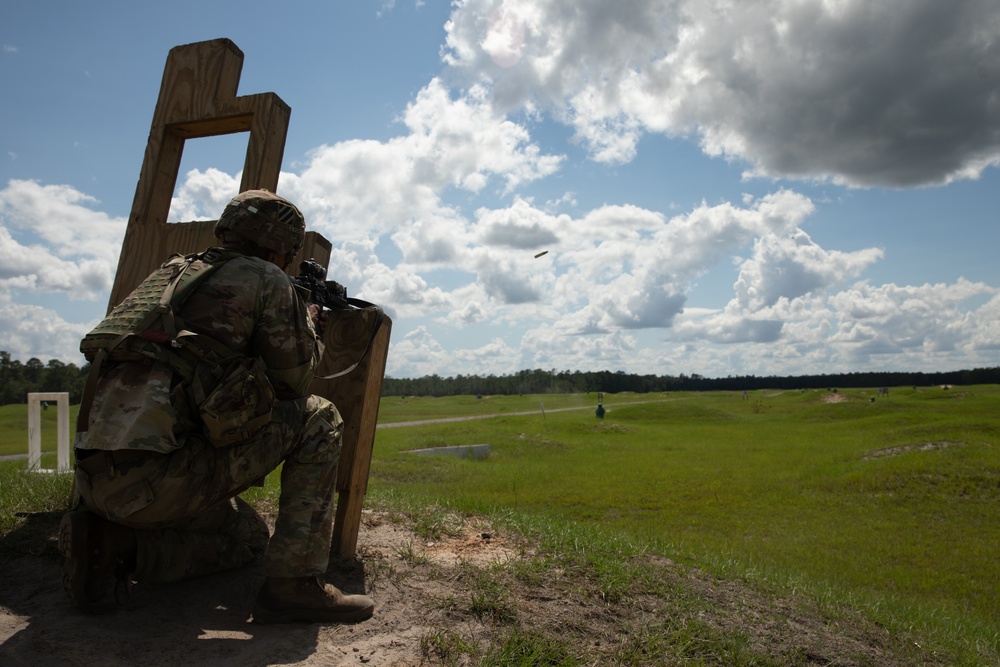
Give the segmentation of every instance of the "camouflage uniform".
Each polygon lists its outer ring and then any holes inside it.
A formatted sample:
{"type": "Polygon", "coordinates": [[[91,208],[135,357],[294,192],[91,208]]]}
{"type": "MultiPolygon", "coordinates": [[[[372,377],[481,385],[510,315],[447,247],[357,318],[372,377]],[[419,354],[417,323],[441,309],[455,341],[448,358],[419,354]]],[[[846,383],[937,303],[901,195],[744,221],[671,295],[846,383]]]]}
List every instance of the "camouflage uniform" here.
{"type": "Polygon", "coordinates": [[[87,428],[76,443],[78,458],[76,485],[82,506],[117,523],[137,529],[137,581],[173,581],[242,565],[267,551],[266,572],[269,577],[295,577],[320,574],[326,571],[334,510],[333,501],[343,425],[335,406],[324,398],[306,394],[323,349],[305,305],[287,276],[276,265],[255,257],[236,254],[202,282],[177,313],[188,329],[223,343],[235,353],[261,358],[276,397],[270,421],[251,438],[226,446],[215,446],[204,434],[192,409],[186,382],[170,366],[158,361],[109,361],[102,367],[87,428]],[[268,531],[260,516],[235,496],[282,464],[280,504],[274,534],[268,545],[268,531]]]}

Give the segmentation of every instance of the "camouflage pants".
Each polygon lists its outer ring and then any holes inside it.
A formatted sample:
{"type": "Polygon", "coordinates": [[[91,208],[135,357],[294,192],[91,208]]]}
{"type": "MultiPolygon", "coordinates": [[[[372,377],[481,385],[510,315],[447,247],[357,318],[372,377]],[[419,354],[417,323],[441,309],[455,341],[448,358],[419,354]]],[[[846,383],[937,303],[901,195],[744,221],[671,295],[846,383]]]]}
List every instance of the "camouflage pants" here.
{"type": "Polygon", "coordinates": [[[333,403],[315,395],[293,401],[277,401],[272,420],[254,438],[224,447],[214,447],[198,433],[188,436],[180,448],[166,455],[152,453],[120,465],[111,465],[88,474],[79,465],[76,470],[76,488],[83,506],[117,523],[137,529],[137,581],[174,581],[235,567],[254,560],[266,551],[266,576],[286,577],[322,574],[327,568],[332,530],[335,489],[343,423],[333,403]],[[234,497],[282,464],[279,507],[274,533],[268,542],[267,526],[252,508],[234,497]]]}

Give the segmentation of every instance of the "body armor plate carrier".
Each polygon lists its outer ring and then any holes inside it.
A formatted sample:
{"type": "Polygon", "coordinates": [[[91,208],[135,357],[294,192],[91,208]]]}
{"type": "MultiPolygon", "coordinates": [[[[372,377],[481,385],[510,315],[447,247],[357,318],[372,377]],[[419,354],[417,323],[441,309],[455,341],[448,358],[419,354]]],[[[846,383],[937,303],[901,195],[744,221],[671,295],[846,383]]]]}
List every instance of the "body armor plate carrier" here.
{"type": "Polygon", "coordinates": [[[241,254],[219,248],[211,248],[203,252],[185,256],[174,255],[151,274],[81,341],[80,350],[92,365],[82,401],[77,426],[77,433],[85,432],[101,365],[105,361],[158,361],[169,365],[187,386],[192,406],[201,418],[206,436],[215,446],[224,446],[250,436],[269,421],[274,395],[261,361],[236,354],[211,337],[186,330],[176,312],[204,280],[226,262],[241,254]]]}

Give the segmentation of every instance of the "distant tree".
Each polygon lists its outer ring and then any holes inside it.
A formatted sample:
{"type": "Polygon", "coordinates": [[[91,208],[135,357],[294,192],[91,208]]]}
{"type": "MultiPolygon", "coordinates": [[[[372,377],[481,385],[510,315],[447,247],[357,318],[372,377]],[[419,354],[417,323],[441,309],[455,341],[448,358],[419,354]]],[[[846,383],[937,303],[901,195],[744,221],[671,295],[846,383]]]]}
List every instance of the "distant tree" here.
{"type": "Polygon", "coordinates": [[[630,391],[640,393],[660,391],[735,391],[766,389],[800,389],[836,387],[844,388],[861,387],[920,386],[1000,383],[1000,367],[939,373],[865,372],[842,374],[801,376],[728,376],[724,378],[708,378],[699,374],[672,376],[638,375],[627,374],[623,371],[564,371],[536,369],[523,369],[511,375],[490,376],[459,375],[455,377],[442,377],[436,374],[420,378],[400,379],[386,377],[383,382],[382,395],[418,395],[441,396],[448,395],[574,393],[601,391],[611,393],[630,391]]]}
{"type": "Polygon", "coordinates": [[[27,382],[32,385],[40,384],[41,383],[45,366],[39,359],[32,357],[25,363],[24,377],[27,382]]]}
{"type": "Polygon", "coordinates": [[[23,402],[23,366],[20,361],[12,359],[9,353],[5,351],[0,351],[0,404],[23,402]]]}
{"type": "Polygon", "coordinates": [[[38,358],[31,358],[24,364],[12,358],[9,352],[0,350],[0,405],[22,403],[27,402],[27,394],[35,392],[69,392],[71,403],[79,403],[89,370],[88,364],[82,368],[53,359],[44,365],[38,358]]]}

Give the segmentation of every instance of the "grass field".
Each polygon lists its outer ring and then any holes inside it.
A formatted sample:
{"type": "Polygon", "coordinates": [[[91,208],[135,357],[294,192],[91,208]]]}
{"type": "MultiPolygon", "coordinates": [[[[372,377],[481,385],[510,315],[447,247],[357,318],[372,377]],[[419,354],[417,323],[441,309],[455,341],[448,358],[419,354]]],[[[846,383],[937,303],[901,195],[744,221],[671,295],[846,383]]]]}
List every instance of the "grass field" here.
{"type": "MultiPolygon", "coordinates": [[[[379,430],[370,487],[389,488],[468,509],[512,508],[522,512],[574,520],[624,534],[666,555],[708,568],[721,575],[764,579],[806,591],[833,604],[848,602],[901,623],[935,627],[943,635],[964,636],[997,649],[1000,635],[1000,566],[995,554],[1000,541],[1000,454],[998,450],[1000,387],[892,388],[888,397],[877,397],[875,390],[755,392],[745,399],[741,392],[606,397],[607,416],[599,421],[591,410],[379,430]],[[485,461],[414,457],[406,449],[479,443],[491,444],[493,455],[485,461]],[[652,401],[644,405],[619,405],[638,400],[652,401]]],[[[380,421],[389,422],[422,411],[426,419],[444,415],[444,399],[384,400],[380,421]]],[[[555,405],[551,397],[524,397],[525,408],[542,400],[555,405]]],[[[594,406],[595,396],[575,399],[594,406]]]]}
{"type": "MultiPolygon", "coordinates": [[[[0,456],[26,455],[28,450],[28,417],[26,404],[0,405],[0,456]]],[[[41,441],[43,455],[42,467],[56,468],[57,432],[57,410],[54,405],[40,411],[41,441]]],[[[70,426],[71,442],[79,406],[70,406],[70,426]]]]}
{"type": "MultiPolygon", "coordinates": [[[[371,471],[369,496],[395,495],[472,511],[505,512],[593,528],[624,537],[646,549],[723,576],[793,589],[833,608],[846,604],[865,611],[891,631],[914,631],[966,655],[1000,658],[1000,570],[995,553],[1000,541],[1000,451],[1000,386],[892,388],[887,398],[872,390],[753,392],[605,396],[606,418],[595,418],[596,395],[424,398],[385,397],[380,410],[380,424],[500,414],[494,418],[379,429],[371,471]],[[412,456],[411,448],[490,443],[493,454],[486,460],[412,456]]],[[[26,451],[26,434],[18,434],[19,405],[0,408],[0,454],[26,451]]],[[[0,477],[0,508],[23,507],[24,488],[14,491],[9,477],[0,477]]],[[[0,528],[6,530],[13,518],[0,515],[0,528]]]]}

